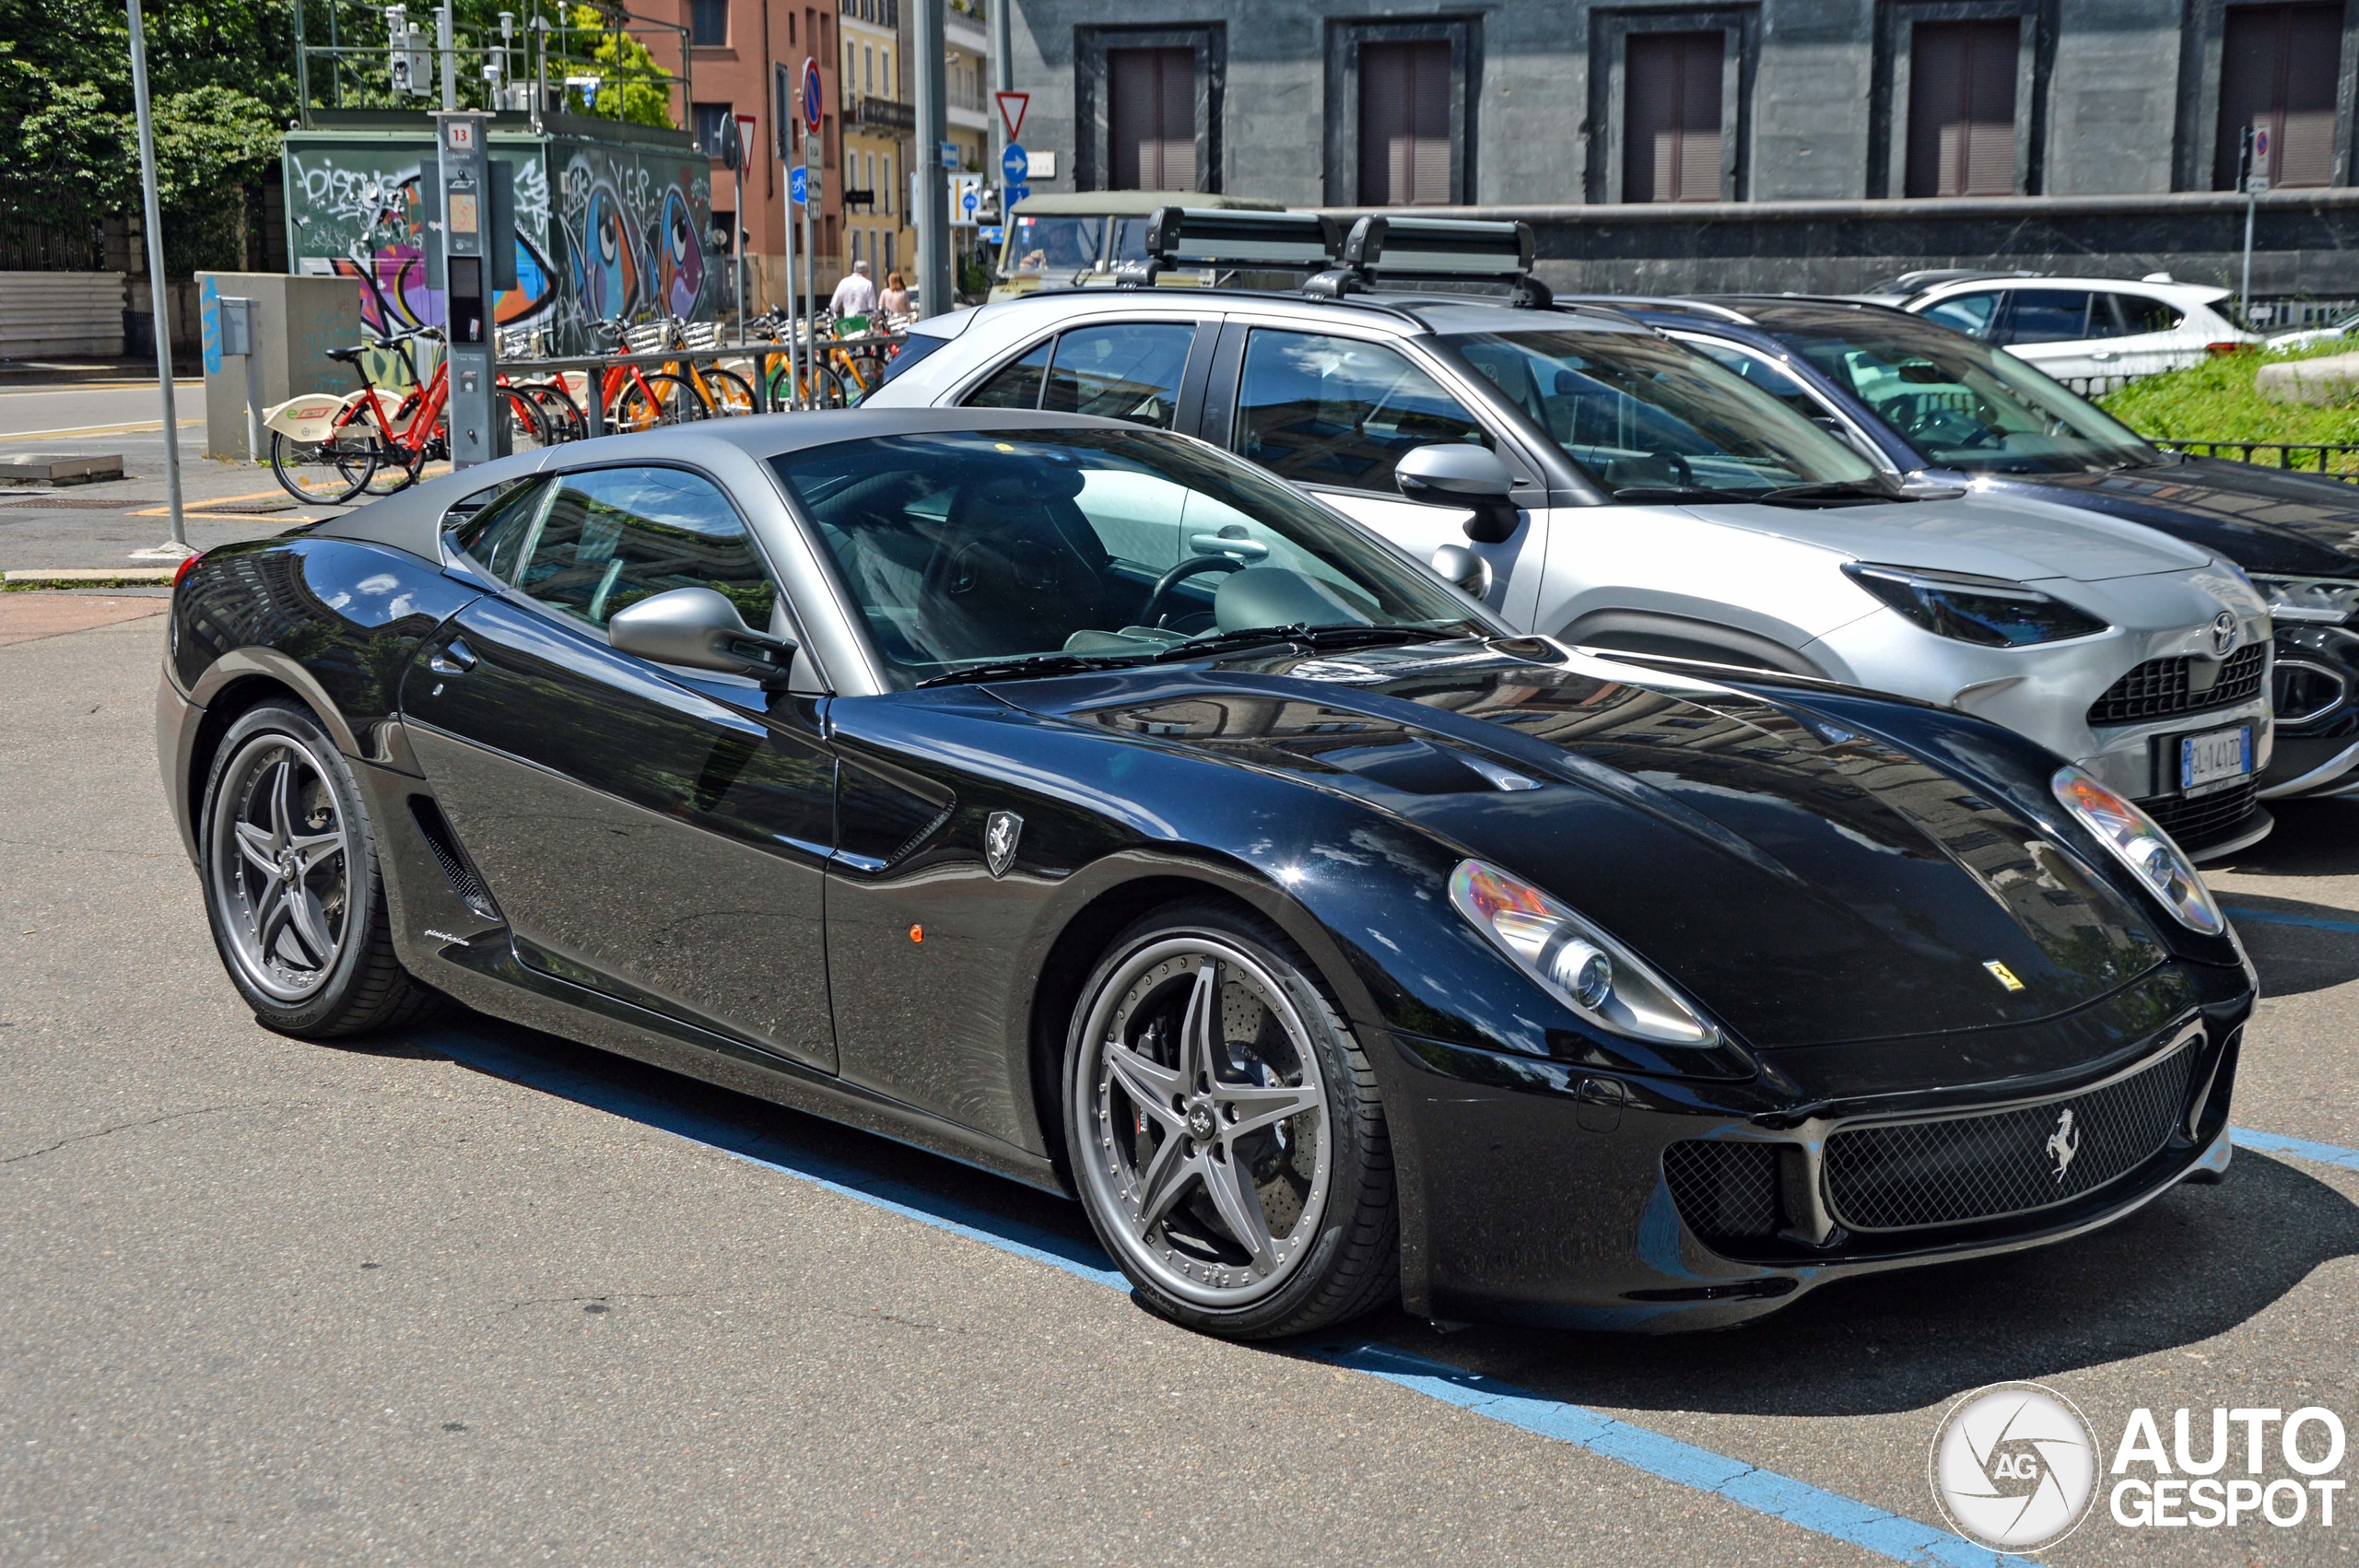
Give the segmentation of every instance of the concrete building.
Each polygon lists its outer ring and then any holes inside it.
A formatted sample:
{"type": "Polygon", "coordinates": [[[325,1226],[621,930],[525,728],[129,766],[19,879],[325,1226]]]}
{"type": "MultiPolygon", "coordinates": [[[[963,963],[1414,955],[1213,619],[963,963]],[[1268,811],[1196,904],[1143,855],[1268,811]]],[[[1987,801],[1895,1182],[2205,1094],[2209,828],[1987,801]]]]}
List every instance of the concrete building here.
{"type": "MultiPolygon", "coordinates": [[[[814,287],[823,298],[843,271],[845,238],[841,170],[845,125],[840,111],[838,7],[857,0],[637,0],[637,15],[687,27],[691,46],[693,132],[699,148],[711,158],[711,197],[715,227],[725,237],[733,220],[748,233],[748,310],[758,310],[787,299],[783,228],[791,205],[784,170],[777,155],[773,64],[782,62],[798,73],[805,58],[816,62],[822,78],[821,167],[830,171],[813,225],[814,287]],[[736,181],[718,158],[720,124],[732,114],[755,118],[744,212],[733,212],[736,181]]],[[[796,291],[800,290],[802,235],[798,228],[796,291]]]]}
{"type": "Polygon", "coordinates": [[[889,272],[902,267],[913,254],[915,233],[910,227],[907,175],[914,115],[907,87],[906,56],[900,31],[901,0],[839,0],[841,114],[845,129],[842,178],[847,263],[865,260],[881,289],[889,272]]]}
{"type": "Polygon", "coordinates": [[[2245,129],[2268,133],[2255,292],[2283,295],[2359,294],[2359,192],[2353,192],[2359,0],[1524,0],[1466,8],[1428,0],[1380,8],[1335,0],[1274,6],[1237,0],[1009,0],[1014,6],[1014,85],[1033,94],[1027,145],[1063,155],[1047,191],[1162,185],[1268,197],[1302,206],[1455,205],[1527,217],[1541,230],[1544,276],[1590,287],[1851,287],[1906,265],[1980,264],[2154,269],[2223,280],[2241,242],[2245,200],[2233,193],[2245,129]]]}

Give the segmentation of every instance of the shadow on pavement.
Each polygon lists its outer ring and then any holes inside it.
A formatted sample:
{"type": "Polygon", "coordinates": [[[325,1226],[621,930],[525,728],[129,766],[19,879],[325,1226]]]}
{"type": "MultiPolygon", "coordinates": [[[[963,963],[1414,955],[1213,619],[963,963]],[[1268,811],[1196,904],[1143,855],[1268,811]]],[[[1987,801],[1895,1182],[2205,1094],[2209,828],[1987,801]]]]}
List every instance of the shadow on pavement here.
{"type": "Polygon", "coordinates": [[[2212,868],[2257,876],[2319,877],[2359,874],[2359,800],[2293,800],[2268,802],[2277,825],[2267,838],[2212,868]]]}
{"type": "Polygon", "coordinates": [[[2244,892],[2220,898],[2259,973],[2263,997],[2293,995],[2332,988],[2359,978],[2359,932],[2345,929],[2359,923],[2359,911],[2244,892]]]}
{"type": "MultiPolygon", "coordinates": [[[[2328,1260],[2359,1253],[2359,1205],[2289,1164],[2242,1151],[2221,1186],[2176,1188],[2119,1224],[2071,1242],[2016,1255],[1837,1282],[1745,1328],[1646,1338],[1480,1326],[1447,1334],[1395,1310],[1339,1331],[1356,1342],[1375,1338],[1560,1401],[1609,1408],[1807,1416],[1853,1415],[1916,1410],[1991,1381],[2039,1377],[2200,1342],[2266,1310],[2328,1260]]],[[[860,1131],[563,1040],[462,1012],[428,1027],[346,1047],[385,1056],[441,1059],[832,1184],[1112,1286],[1121,1284],[1077,1205],[860,1131]]],[[[1313,1336],[1292,1348],[1315,1354],[1322,1340],[1313,1336]]]]}

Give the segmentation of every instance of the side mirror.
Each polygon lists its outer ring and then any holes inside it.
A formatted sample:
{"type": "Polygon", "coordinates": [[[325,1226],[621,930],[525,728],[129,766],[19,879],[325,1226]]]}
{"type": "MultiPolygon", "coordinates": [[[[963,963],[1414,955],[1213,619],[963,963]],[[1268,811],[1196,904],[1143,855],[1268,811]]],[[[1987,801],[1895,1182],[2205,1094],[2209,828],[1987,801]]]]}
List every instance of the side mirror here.
{"type": "Polygon", "coordinates": [[[1445,544],[1436,550],[1430,559],[1431,568],[1472,597],[1480,600],[1485,596],[1492,583],[1492,571],[1488,562],[1465,546],[1445,544]]]}
{"type": "Polygon", "coordinates": [[[792,642],[748,628],[730,599],[711,588],[684,587],[651,596],[615,613],[607,625],[610,644],[618,650],[657,662],[691,669],[750,676],[769,686],[786,683],[796,649],[792,642]]]}
{"type": "Polygon", "coordinates": [[[1501,543],[1512,535],[1521,518],[1510,497],[1515,479],[1504,462],[1490,450],[1464,442],[1421,446],[1403,455],[1395,470],[1395,486],[1407,499],[1418,502],[1473,509],[1475,515],[1463,525],[1469,537],[1478,543],[1501,543]]]}

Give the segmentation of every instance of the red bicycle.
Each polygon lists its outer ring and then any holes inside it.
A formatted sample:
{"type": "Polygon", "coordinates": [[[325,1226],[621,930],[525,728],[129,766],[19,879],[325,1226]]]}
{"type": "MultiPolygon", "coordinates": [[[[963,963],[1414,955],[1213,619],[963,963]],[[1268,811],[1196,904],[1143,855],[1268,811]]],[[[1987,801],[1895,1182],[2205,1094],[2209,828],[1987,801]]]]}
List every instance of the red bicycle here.
{"type": "MultiPolygon", "coordinates": [[[[270,410],[264,424],[271,429],[271,467],[281,486],[299,500],[338,505],[364,492],[377,497],[394,494],[417,481],[428,461],[448,458],[448,357],[439,360],[430,378],[421,376],[410,345],[417,339],[443,342],[442,329],[425,327],[373,339],[372,344],[328,350],[327,357],[354,367],[362,389],[340,399],[322,393],[293,399],[270,410]],[[381,389],[371,377],[365,358],[371,347],[394,353],[407,371],[407,388],[381,389]]],[[[500,377],[511,451],[549,445],[552,432],[542,407],[554,390],[536,383],[514,383],[500,377]]]]}

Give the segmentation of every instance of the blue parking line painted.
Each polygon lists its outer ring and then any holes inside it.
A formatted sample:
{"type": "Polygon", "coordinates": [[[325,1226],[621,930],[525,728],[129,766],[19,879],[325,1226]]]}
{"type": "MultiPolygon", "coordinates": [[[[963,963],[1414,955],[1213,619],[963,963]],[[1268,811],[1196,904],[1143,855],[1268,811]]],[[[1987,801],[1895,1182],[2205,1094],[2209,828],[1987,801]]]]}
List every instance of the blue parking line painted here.
{"type": "Polygon", "coordinates": [[[2359,1171],[2359,1150],[2283,1136],[2245,1128],[2231,1128],[2231,1140],[2236,1146],[2261,1153],[2283,1154],[2359,1171]]]}
{"type": "MultiPolygon", "coordinates": [[[[1999,1568],[2008,1561],[1956,1535],[1574,1404],[1557,1401],[1375,1340],[1335,1351],[1306,1352],[1309,1359],[1365,1374],[1492,1421],[1574,1446],[1662,1480],[1716,1495],[1750,1511],[1854,1545],[1897,1562],[1970,1568],[1999,1568]]],[[[616,1115],[909,1219],[1127,1293],[1129,1281],[1095,1246],[873,1174],[774,1137],[648,1095],[480,1035],[438,1029],[411,1036],[414,1042],[491,1075],[616,1115]]]]}
{"type": "Polygon", "coordinates": [[[2359,920],[2338,920],[2292,915],[2238,906],[2223,905],[2224,911],[2236,920],[2348,933],[2359,933],[2359,920]]]}

